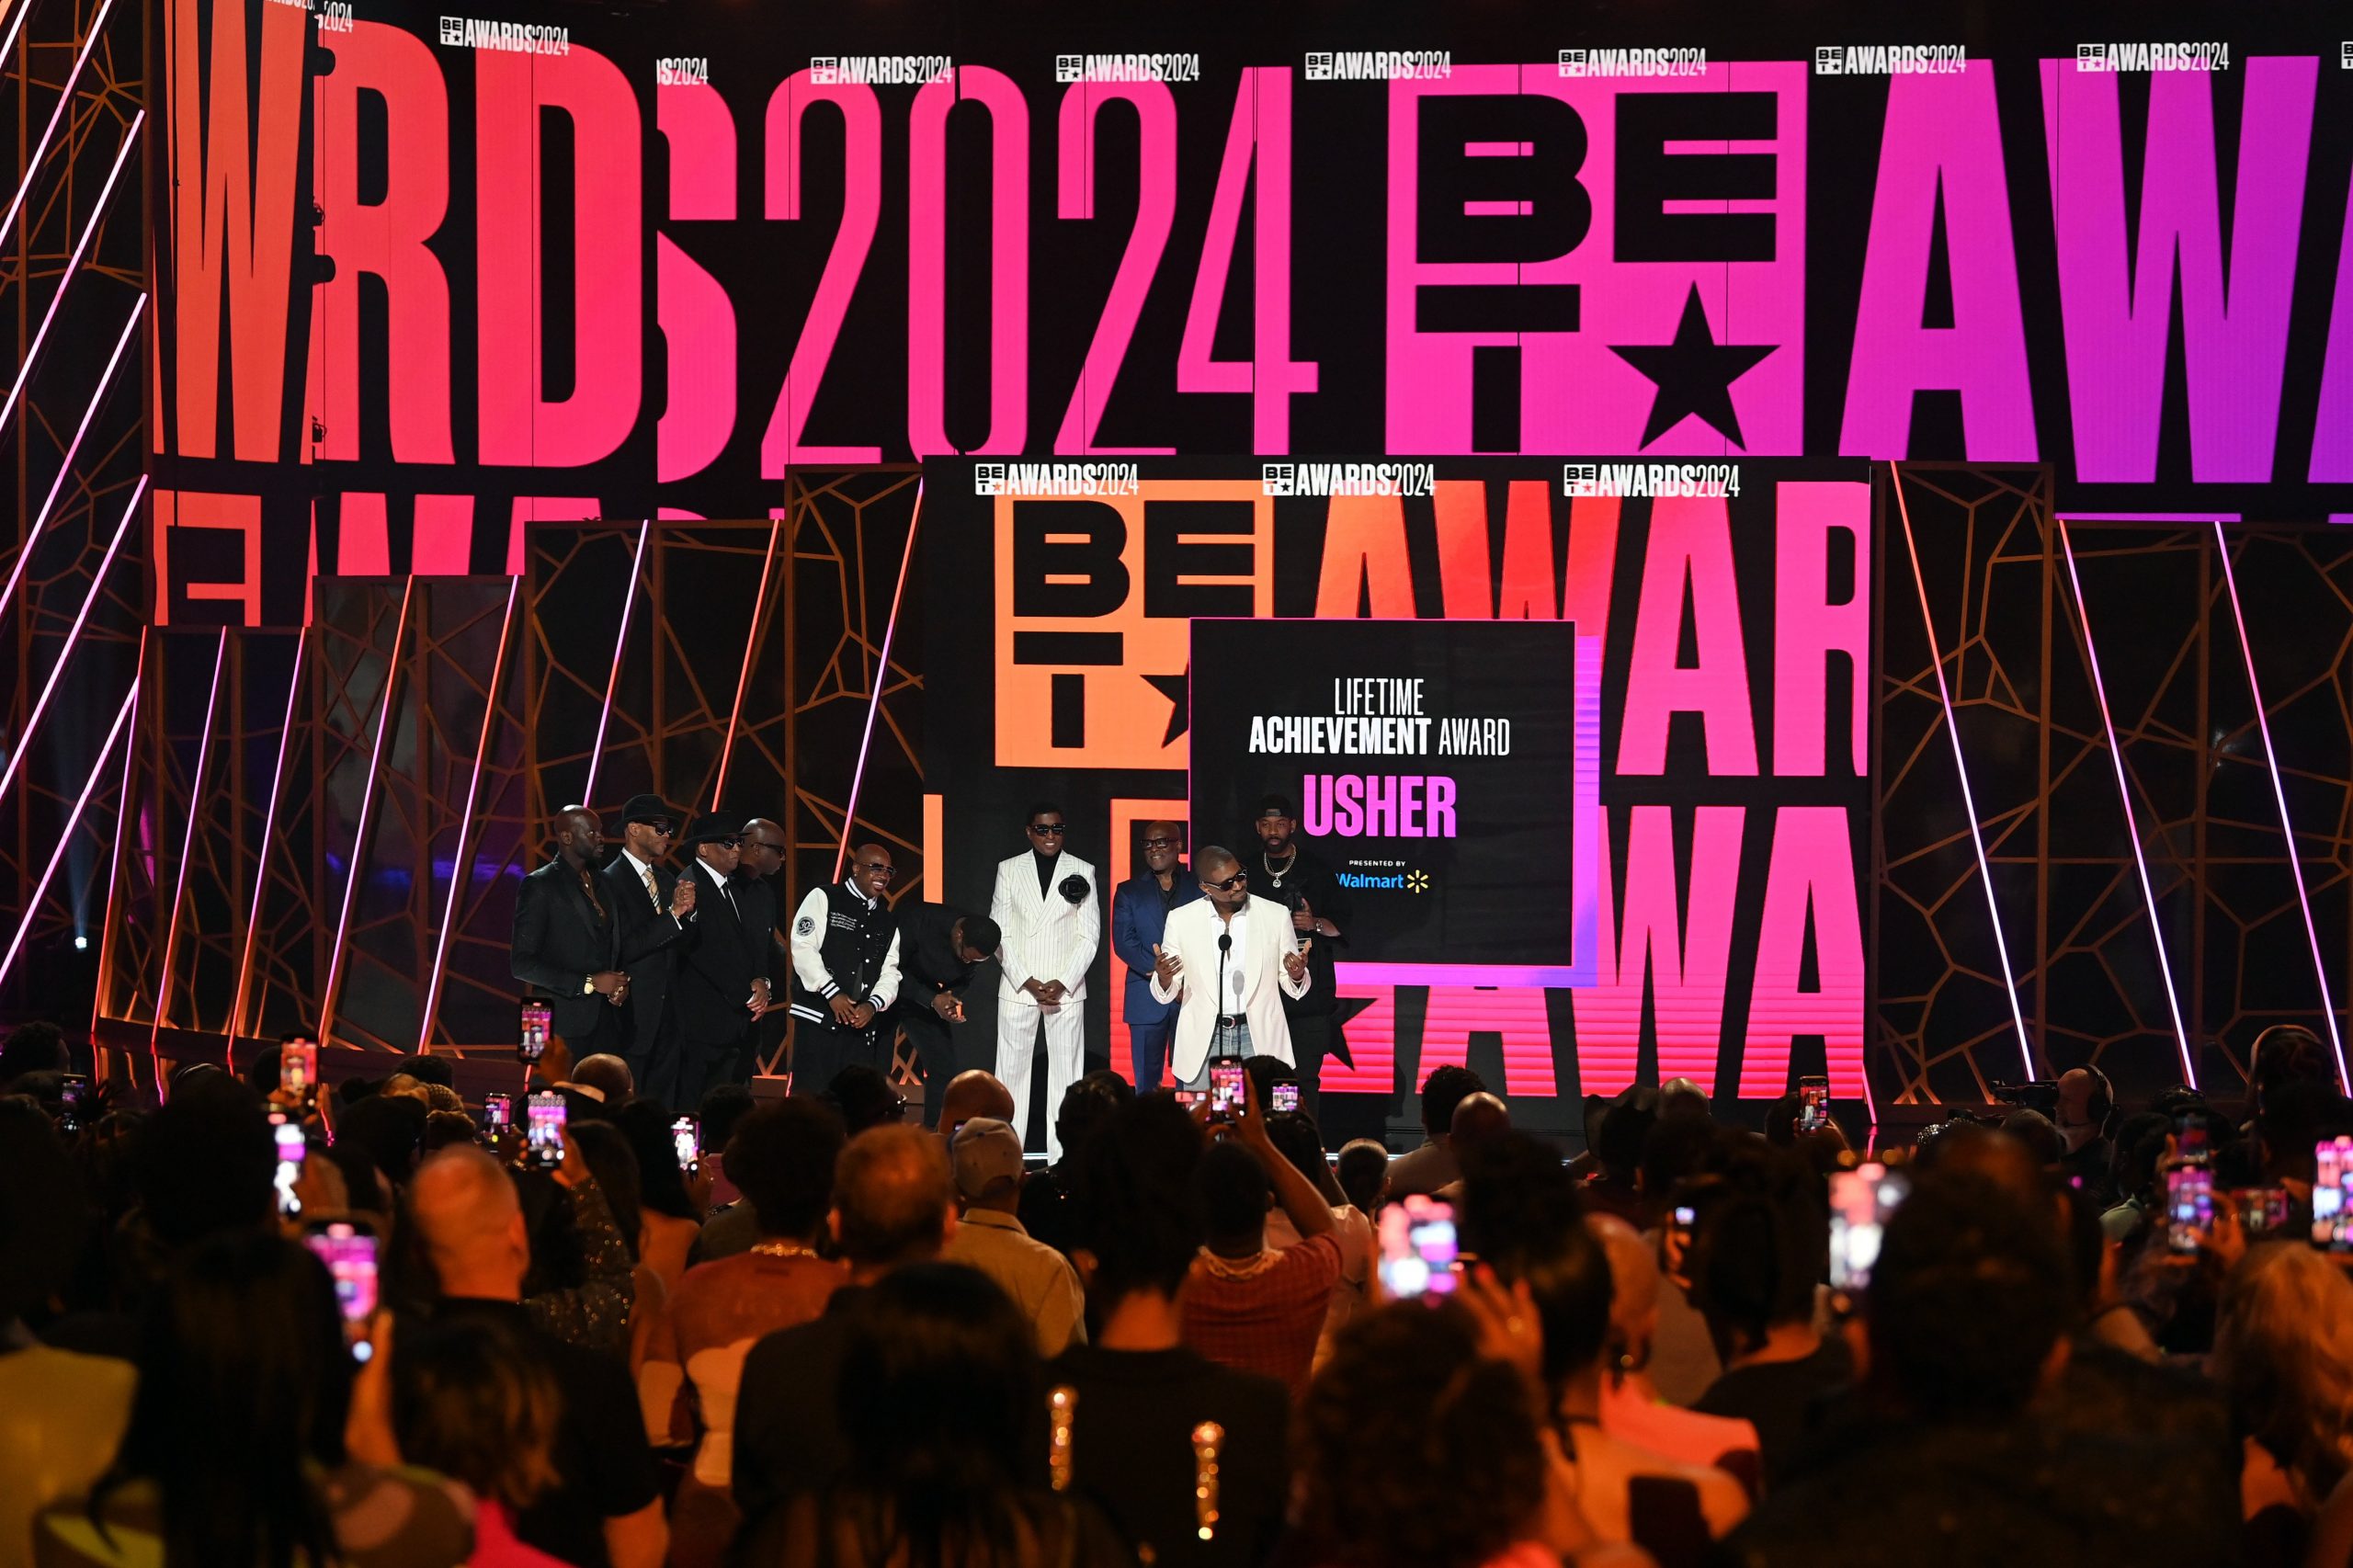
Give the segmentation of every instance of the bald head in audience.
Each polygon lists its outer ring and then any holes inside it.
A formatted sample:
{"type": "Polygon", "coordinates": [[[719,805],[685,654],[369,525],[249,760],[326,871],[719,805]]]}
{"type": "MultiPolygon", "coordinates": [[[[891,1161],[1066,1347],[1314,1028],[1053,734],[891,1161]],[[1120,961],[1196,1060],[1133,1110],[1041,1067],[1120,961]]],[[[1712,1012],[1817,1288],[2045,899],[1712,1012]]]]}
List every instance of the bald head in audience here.
{"type": "Polygon", "coordinates": [[[420,1168],[410,1187],[411,1215],[445,1296],[518,1301],[529,1262],[529,1236],[521,1207],[512,1178],[490,1155],[472,1145],[454,1145],[433,1154],[420,1168]]]}
{"type": "Polygon", "coordinates": [[[633,1096],[633,1076],[626,1062],[620,1056],[608,1053],[596,1053],[580,1062],[573,1071],[570,1081],[575,1087],[595,1089],[608,1105],[617,1107],[633,1096]]]}
{"type": "Polygon", "coordinates": [[[1614,1215],[1589,1214],[1586,1225],[1605,1250],[1612,1280],[1611,1331],[1624,1351],[1638,1366],[1644,1359],[1657,1325],[1660,1275],[1653,1250],[1633,1227],[1614,1215]]]}
{"type": "Polygon", "coordinates": [[[1457,1106],[1449,1128],[1450,1142],[1460,1156],[1483,1144],[1495,1141],[1511,1131],[1509,1113],[1504,1101],[1491,1092],[1480,1091],[1468,1096],[1457,1106]]]}
{"type": "Polygon", "coordinates": [[[830,1223],[832,1233],[856,1280],[869,1281],[897,1267],[936,1257],[956,1227],[955,1184],[942,1140],[918,1127],[888,1123],[859,1134],[844,1148],[836,1165],[830,1223]]]}
{"type": "Polygon", "coordinates": [[[1017,1119],[1012,1094],[1000,1080],[985,1070],[971,1069],[958,1074],[947,1085],[940,1102],[938,1124],[941,1137],[947,1136],[959,1123],[976,1118],[989,1118],[1011,1123],[1017,1119]]]}

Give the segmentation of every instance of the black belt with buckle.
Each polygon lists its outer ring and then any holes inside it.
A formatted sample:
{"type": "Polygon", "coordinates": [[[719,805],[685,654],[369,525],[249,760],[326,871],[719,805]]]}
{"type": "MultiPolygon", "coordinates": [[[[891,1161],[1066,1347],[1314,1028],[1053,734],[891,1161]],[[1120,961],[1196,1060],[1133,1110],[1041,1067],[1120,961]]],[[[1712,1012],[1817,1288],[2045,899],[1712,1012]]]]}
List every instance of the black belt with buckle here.
{"type": "Polygon", "coordinates": [[[1222,1028],[1235,1028],[1245,1027],[1247,1022],[1246,1017],[1242,1015],[1220,1015],[1216,1019],[1216,1026],[1222,1028]]]}

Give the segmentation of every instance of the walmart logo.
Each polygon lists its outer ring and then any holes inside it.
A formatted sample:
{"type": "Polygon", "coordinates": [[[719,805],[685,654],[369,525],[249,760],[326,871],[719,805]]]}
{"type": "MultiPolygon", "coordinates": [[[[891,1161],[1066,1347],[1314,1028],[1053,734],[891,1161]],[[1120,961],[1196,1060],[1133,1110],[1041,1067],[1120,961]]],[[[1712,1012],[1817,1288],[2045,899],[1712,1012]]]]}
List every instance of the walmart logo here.
{"type": "Polygon", "coordinates": [[[1430,878],[1425,873],[1417,869],[1407,873],[1405,883],[1408,890],[1418,894],[1427,891],[1430,885],[1430,878]]]}

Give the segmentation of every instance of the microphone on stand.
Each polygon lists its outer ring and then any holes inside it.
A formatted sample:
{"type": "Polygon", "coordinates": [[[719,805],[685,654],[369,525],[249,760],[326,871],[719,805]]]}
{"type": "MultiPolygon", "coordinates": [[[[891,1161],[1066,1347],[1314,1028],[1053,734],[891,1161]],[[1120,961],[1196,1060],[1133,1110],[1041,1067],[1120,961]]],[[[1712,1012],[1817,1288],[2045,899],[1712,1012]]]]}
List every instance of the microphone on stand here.
{"type": "Polygon", "coordinates": [[[1217,987],[1217,1006],[1219,1010],[1214,1016],[1211,1056],[1222,1054],[1220,1050],[1227,1010],[1227,1004],[1223,980],[1226,959],[1232,946],[1231,930],[1221,933],[1218,938],[1219,970],[1217,987]]]}

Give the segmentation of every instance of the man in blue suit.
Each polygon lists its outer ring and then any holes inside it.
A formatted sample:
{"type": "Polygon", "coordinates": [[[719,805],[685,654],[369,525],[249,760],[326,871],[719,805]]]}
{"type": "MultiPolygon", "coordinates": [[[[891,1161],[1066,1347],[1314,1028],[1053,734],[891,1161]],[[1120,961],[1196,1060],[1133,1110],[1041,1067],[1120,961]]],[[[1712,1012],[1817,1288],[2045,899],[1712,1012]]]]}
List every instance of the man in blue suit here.
{"type": "Polygon", "coordinates": [[[1179,1004],[1156,1000],[1150,988],[1156,961],[1155,946],[1161,939],[1168,912],[1203,896],[1197,881],[1186,872],[1180,861],[1181,830],[1176,823],[1154,822],[1145,824],[1142,845],[1144,869],[1115,890],[1112,918],[1114,951],[1128,970],[1121,1014],[1131,1031],[1135,1088],[1140,1094],[1158,1088],[1179,1004]]]}

